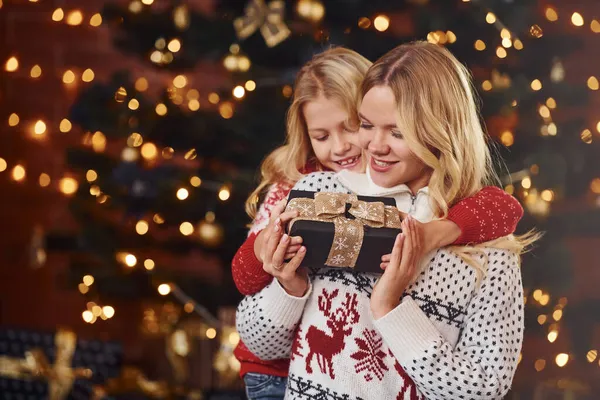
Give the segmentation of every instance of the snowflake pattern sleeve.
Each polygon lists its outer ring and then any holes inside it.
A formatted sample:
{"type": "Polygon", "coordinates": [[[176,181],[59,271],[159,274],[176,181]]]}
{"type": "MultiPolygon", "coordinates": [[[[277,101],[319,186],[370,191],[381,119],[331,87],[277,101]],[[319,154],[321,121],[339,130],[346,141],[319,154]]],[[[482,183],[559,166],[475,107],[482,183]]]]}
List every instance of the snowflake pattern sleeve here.
{"type": "Polygon", "coordinates": [[[272,210],[275,205],[286,197],[289,192],[290,187],[282,183],[278,183],[271,186],[259,208],[249,232],[248,238],[240,247],[232,259],[232,275],[237,288],[243,295],[251,295],[256,293],[266,286],[272,280],[272,276],[263,270],[262,262],[256,256],[254,250],[255,242],[259,233],[268,225],[272,210]]]}
{"type": "Polygon", "coordinates": [[[254,220],[250,229],[249,234],[261,232],[268,225],[271,214],[271,210],[282,200],[286,198],[291,188],[291,186],[282,182],[272,184],[265,196],[264,200],[259,207],[254,220]]]}
{"type": "Polygon", "coordinates": [[[447,219],[458,225],[461,230],[461,236],[452,244],[463,245],[471,243],[481,243],[495,239],[514,233],[517,225],[523,215],[523,209],[518,200],[498,187],[488,186],[472,196],[464,199],[453,206],[449,211],[447,219]]]}
{"type": "MultiPolygon", "coordinates": [[[[436,321],[449,316],[438,307],[427,309],[419,305],[419,294],[424,292],[417,287],[408,288],[409,294],[397,308],[374,323],[400,364],[413,380],[421,393],[427,398],[444,399],[501,399],[509,390],[517,365],[523,337],[523,293],[518,256],[505,250],[486,249],[487,261],[485,277],[469,302],[463,320],[455,319],[461,335],[443,329],[436,321]],[[441,315],[434,319],[429,313],[441,315]]],[[[431,264],[435,275],[439,275],[439,268],[443,268],[444,283],[440,283],[439,288],[446,289],[446,278],[449,290],[455,290],[459,293],[469,293],[464,288],[454,287],[464,282],[459,272],[464,272],[465,263],[453,270],[455,279],[448,279],[448,260],[457,266],[457,259],[441,259],[442,251],[431,264]]],[[[430,284],[433,279],[426,279],[430,284]]]]}
{"type": "Polygon", "coordinates": [[[288,295],[275,278],[270,284],[257,294],[245,297],[237,308],[236,319],[236,326],[241,339],[252,353],[263,360],[272,360],[290,357],[292,347],[297,326],[302,316],[305,304],[311,292],[312,285],[302,298],[288,295]]]}

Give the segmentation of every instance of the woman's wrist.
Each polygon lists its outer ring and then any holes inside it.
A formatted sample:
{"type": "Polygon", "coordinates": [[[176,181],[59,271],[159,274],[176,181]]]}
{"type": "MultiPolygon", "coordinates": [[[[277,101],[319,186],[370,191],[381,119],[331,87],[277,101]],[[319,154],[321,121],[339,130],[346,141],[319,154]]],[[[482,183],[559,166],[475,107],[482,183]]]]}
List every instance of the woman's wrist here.
{"type": "Polygon", "coordinates": [[[280,278],[277,278],[281,286],[286,292],[288,295],[301,298],[305,295],[309,288],[308,277],[297,277],[291,280],[284,280],[280,278]]]}
{"type": "Polygon", "coordinates": [[[395,309],[400,303],[399,301],[394,301],[390,302],[386,302],[385,304],[372,304],[371,307],[372,317],[373,315],[374,320],[377,320],[384,317],[385,316],[395,309]]]}

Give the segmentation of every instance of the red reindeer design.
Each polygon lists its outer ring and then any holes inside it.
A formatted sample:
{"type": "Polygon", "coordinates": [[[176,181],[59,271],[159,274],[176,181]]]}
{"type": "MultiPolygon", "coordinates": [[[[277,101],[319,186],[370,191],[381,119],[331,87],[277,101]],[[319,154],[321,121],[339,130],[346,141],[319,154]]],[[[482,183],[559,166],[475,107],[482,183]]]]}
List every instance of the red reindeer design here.
{"type": "Polygon", "coordinates": [[[389,354],[391,358],[395,360],[394,366],[396,370],[403,380],[402,388],[397,396],[396,400],[403,400],[408,390],[409,396],[410,400],[419,400],[422,398],[417,393],[416,387],[414,382],[401,366],[390,350],[389,349],[389,354]]]}
{"type": "Polygon", "coordinates": [[[318,306],[320,311],[328,318],[327,325],[333,333],[330,335],[315,326],[310,326],[306,334],[306,340],[310,351],[306,357],[306,369],[307,373],[312,373],[311,360],[315,355],[320,369],[323,374],[328,374],[333,380],[335,377],[332,361],[333,356],[341,353],[345,346],[344,339],[352,333],[352,325],[358,322],[359,318],[359,314],[357,310],[357,294],[352,294],[346,293],[346,299],[342,302],[341,306],[332,312],[332,300],[337,297],[340,290],[336,289],[329,293],[324,288],[318,299],[318,306]]]}

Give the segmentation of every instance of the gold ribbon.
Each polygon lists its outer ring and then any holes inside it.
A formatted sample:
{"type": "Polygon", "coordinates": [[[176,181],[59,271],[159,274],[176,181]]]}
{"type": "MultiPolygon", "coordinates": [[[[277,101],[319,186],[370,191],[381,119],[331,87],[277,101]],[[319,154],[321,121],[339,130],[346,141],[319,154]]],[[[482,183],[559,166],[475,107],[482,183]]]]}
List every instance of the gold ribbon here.
{"type": "Polygon", "coordinates": [[[5,376],[15,379],[38,379],[42,378],[47,380],[49,385],[49,400],[61,400],[66,398],[70,392],[75,380],[80,377],[85,378],[90,378],[92,374],[91,370],[86,368],[71,368],[71,362],[76,346],[76,336],[74,332],[66,330],[59,330],[55,336],[56,354],[55,363],[50,365],[47,358],[41,349],[33,349],[26,352],[24,359],[0,356],[0,376],[5,376]]]}
{"type": "Polygon", "coordinates": [[[259,28],[264,39],[268,47],[274,47],[288,37],[291,33],[284,21],[285,2],[281,0],[275,0],[270,2],[267,6],[263,0],[250,0],[245,9],[245,15],[234,20],[234,25],[238,38],[243,40],[250,36],[259,28]]]}
{"type": "Polygon", "coordinates": [[[308,198],[295,198],[289,201],[286,209],[298,211],[298,217],[292,220],[290,224],[290,229],[295,221],[302,220],[329,222],[334,223],[334,237],[325,265],[332,267],[354,267],[362,246],[364,237],[364,226],[376,228],[401,228],[400,214],[395,206],[387,206],[382,202],[370,202],[359,200],[356,195],[337,193],[328,193],[320,192],[314,194],[314,199],[308,198]],[[350,205],[348,213],[356,219],[346,218],[346,204],[350,205]]]}

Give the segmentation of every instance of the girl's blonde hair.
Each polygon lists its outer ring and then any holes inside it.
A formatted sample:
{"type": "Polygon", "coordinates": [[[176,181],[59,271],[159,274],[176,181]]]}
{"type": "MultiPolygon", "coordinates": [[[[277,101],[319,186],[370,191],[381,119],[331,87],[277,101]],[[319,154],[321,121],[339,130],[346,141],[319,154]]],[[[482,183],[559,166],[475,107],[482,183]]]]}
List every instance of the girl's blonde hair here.
{"type": "MultiPolygon", "coordinates": [[[[447,218],[449,208],[457,202],[478,192],[486,185],[501,183],[493,168],[490,151],[481,122],[470,73],[446,48],[426,42],[414,42],[396,47],[374,63],[364,79],[359,100],[372,88],[378,86],[388,86],[394,94],[397,106],[397,124],[412,152],[428,166],[432,172],[428,186],[433,209],[438,218],[447,218]]],[[[540,235],[530,233],[520,237],[511,236],[476,246],[506,248],[519,254],[540,235]]],[[[454,247],[453,250],[469,260],[474,248],[454,247]]]]}
{"type": "Polygon", "coordinates": [[[347,112],[349,116],[349,125],[357,127],[356,100],[359,93],[361,83],[372,62],[355,52],[345,48],[337,47],[325,51],[313,57],[299,72],[296,78],[292,103],[287,113],[287,134],[285,144],[276,149],[265,158],[260,168],[261,178],[260,183],[246,201],[246,211],[251,218],[255,217],[258,201],[270,185],[279,182],[284,182],[292,185],[302,177],[301,171],[309,162],[314,163],[317,170],[321,167],[312,150],[303,113],[303,107],[307,103],[321,97],[337,101],[347,112]]]}

